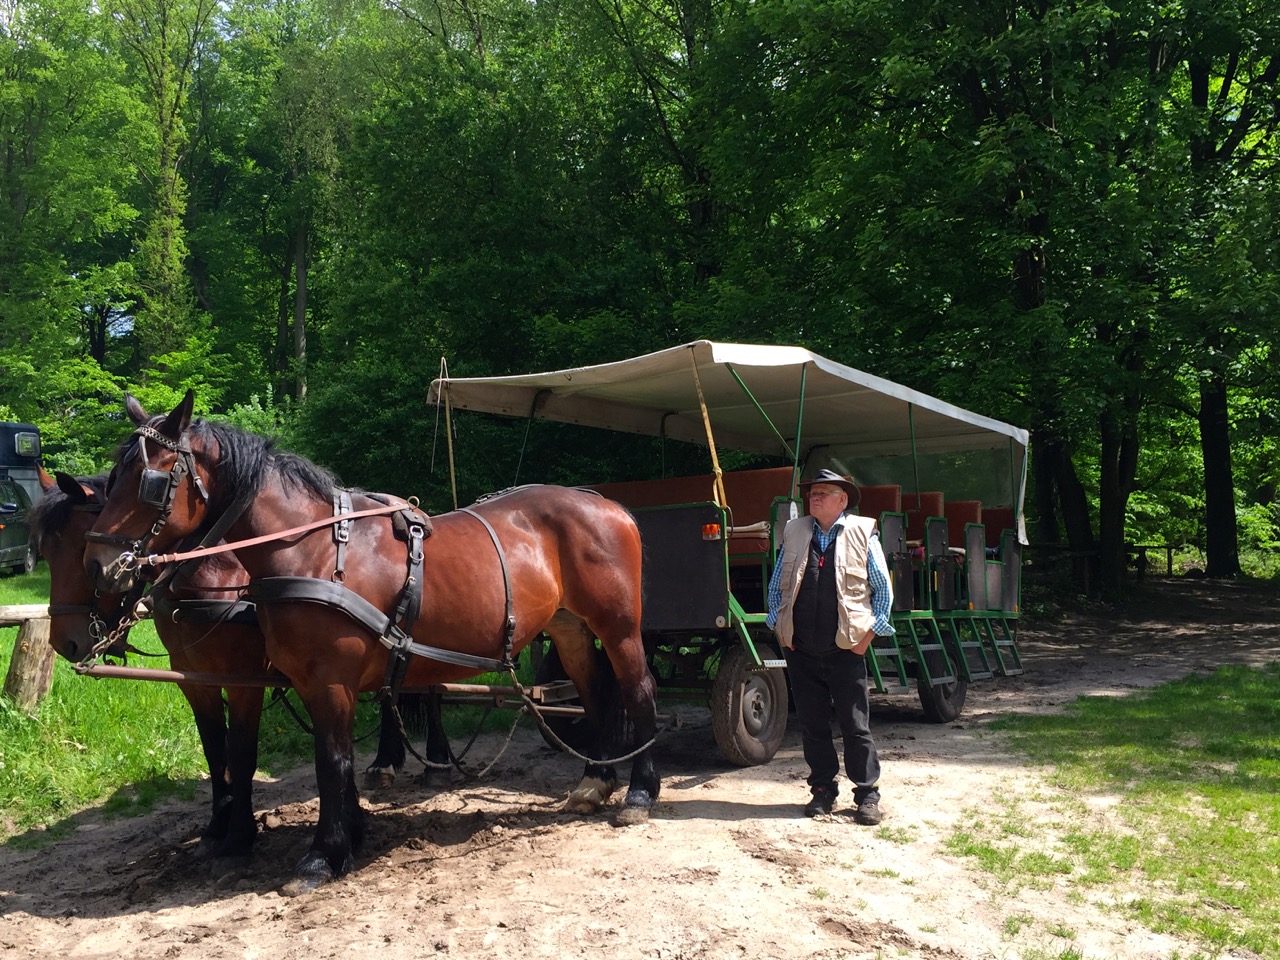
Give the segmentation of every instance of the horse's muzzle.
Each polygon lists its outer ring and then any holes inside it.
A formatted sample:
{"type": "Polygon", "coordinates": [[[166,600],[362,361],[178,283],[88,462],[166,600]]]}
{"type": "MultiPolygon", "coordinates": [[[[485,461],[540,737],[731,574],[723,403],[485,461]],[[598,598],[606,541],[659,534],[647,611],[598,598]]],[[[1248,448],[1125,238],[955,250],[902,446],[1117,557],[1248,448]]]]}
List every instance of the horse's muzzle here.
{"type": "Polygon", "coordinates": [[[85,562],[86,573],[98,589],[104,592],[123,593],[133,588],[137,579],[137,570],[132,565],[122,561],[124,555],[103,562],[99,557],[86,555],[85,562]]]}

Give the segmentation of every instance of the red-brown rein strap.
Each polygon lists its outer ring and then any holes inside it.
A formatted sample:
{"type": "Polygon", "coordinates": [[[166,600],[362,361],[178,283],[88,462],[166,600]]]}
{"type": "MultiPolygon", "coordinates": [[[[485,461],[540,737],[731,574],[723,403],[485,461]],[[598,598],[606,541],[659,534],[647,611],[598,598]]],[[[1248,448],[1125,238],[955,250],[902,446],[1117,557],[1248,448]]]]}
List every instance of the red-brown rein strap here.
{"type": "Polygon", "coordinates": [[[337,516],[325,518],[279,532],[264,535],[246,540],[199,548],[184,552],[168,554],[152,554],[134,559],[138,565],[154,566],[210,556],[260,544],[285,539],[294,535],[330,526],[341,521],[399,512],[413,506],[405,501],[337,516]]]}

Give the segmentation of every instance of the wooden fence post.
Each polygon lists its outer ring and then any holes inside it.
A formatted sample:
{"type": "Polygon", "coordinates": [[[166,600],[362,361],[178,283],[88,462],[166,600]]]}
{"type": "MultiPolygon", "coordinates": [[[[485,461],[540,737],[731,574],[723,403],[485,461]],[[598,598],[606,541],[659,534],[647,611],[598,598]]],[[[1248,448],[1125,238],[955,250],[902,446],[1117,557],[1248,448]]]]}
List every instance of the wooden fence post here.
{"type": "Polygon", "coordinates": [[[3,690],[4,696],[26,711],[33,711],[51,688],[55,652],[50,644],[50,623],[47,606],[42,604],[0,606],[0,626],[19,626],[18,633],[3,690]]]}

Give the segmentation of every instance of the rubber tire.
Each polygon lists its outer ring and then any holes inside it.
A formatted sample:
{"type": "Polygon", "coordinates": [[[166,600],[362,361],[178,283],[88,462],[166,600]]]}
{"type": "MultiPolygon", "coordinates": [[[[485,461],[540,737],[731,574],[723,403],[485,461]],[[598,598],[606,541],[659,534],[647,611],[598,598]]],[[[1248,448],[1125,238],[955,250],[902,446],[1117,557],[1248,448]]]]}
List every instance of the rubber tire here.
{"type": "Polygon", "coordinates": [[[955,721],[962,713],[967,694],[968,681],[960,677],[951,683],[931,685],[922,676],[916,680],[920,703],[928,720],[935,723],[949,723],[955,721]]]}
{"type": "MultiPolygon", "coordinates": [[[[785,674],[780,668],[759,671],[746,647],[736,644],[724,651],[712,685],[710,706],[714,738],[723,757],[737,766],[761,765],[771,760],[780,746],[786,731],[789,702],[789,694],[785,674]]],[[[766,643],[756,643],[761,659],[778,659],[777,651],[766,643]]]]}
{"type": "MultiPolygon", "coordinates": [[[[548,715],[543,718],[549,728],[568,746],[579,753],[586,751],[591,744],[590,730],[585,717],[555,716],[548,715]]],[[[555,646],[551,644],[536,666],[534,684],[544,684],[568,679],[555,646]]],[[[554,742],[539,725],[539,733],[547,744],[557,750],[561,749],[559,744],[554,742]]],[[[577,698],[560,701],[556,705],[573,706],[581,706],[581,700],[577,698]]]]}

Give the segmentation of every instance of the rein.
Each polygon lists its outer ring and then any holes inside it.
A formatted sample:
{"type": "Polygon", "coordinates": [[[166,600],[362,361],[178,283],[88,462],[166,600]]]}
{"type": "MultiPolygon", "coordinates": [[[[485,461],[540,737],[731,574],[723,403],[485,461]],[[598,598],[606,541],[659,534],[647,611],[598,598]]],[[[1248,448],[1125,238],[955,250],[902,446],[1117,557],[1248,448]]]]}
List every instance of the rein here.
{"type": "Polygon", "coordinates": [[[385,515],[405,510],[405,504],[397,503],[345,514],[339,517],[328,517],[285,530],[245,540],[226,543],[210,547],[200,547],[188,551],[168,554],[150,554],[142,557],[128,552],[120,556],[121,569],[127,572],[143,566],[155,566],[211,556],[269,542],[285,539],[295,535],[334,525],[340,522],[368,516],[385,515]]]}

